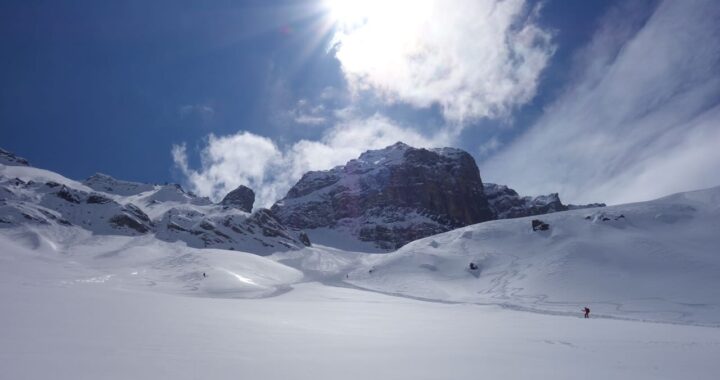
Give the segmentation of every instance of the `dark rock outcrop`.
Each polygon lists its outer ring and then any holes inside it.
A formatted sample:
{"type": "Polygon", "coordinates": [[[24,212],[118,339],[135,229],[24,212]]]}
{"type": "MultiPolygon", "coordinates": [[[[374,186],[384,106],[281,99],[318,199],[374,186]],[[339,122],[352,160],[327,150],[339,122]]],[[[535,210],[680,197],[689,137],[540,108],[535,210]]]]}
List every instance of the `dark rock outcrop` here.
{"type": "Polygon", "coordinates": [[[308,247],[312,246],[311,242],[308,235],[304,232],[302,232],[298,235],[298,239],[304,246],[308,247]]]}
{"type": "Polygon", "coordinates": [[[522,197],[514,190],[507,186],[490,183],[484,183],[485,194],[492,209],[496,215],[497,219],[505,219],[539,215],[568,210],[577,209],[599,207],[605,207],[604,203],[596,203],[585,205],[564,205],[561,201],[558,193],[554,193],[534,197],[526,196],[522,197]]]}
{"type": "Polygon", "coordinates": [[[550,225],[546,223],[541,220],[537,219],[535,219],[531,221],[531,223],[533,231],[544,231],[549,230],[550,225]]]}
{"type": "Polygon", "coordinates": [[[220,203],[225,206],[234,207],[242,211],[251,212],[255,199],[255,194],[253,190],[243,185],[241,185],[232,191],[227,194],[220,203]]]}

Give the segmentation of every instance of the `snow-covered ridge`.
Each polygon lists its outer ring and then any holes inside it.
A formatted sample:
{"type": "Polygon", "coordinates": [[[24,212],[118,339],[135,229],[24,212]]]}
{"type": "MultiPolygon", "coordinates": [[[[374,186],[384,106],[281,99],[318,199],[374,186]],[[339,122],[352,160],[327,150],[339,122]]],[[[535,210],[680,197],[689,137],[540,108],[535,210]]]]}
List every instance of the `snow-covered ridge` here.
{"type": "MultiPolygon", "coordinates": [[[[14,228],[26,226],[69,228],[79,227],[95,234],[106,235],[153,235],[164,241],[182,241],[193,247],[202,248],[218,248],[247,251],[259,254],[268,254],[279,250],[298,249],[308,244],[307,237],[301,231],[289,230],[275,219],[267,210],[259,210],[251,214],[231,205],[214,204],[207,198],[198,197],[175,184],[155,185],[118,180],[103,174],[96,174],[81,183],[52,172],[24,165],[0,165],[0,228],[14,228]]],[[[7,157],[16,157],[6,152],[7,157]]]]}

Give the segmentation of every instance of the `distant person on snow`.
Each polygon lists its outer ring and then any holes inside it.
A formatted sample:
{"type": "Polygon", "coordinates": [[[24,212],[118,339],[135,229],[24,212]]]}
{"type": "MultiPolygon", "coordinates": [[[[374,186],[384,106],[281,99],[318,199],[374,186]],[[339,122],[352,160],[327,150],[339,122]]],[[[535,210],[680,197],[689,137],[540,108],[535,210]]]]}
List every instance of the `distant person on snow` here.
{"type": "Polygon", "coordinates": [[[207,277],[205,272],[203,272],[203,276],[204,278],[207,277]]]}
{"type": "Polygon", "coordinates": [[[584,307],[582,311],[584,312],[584,318],[589,318],[590,309],[588,307],[584,307]]]}

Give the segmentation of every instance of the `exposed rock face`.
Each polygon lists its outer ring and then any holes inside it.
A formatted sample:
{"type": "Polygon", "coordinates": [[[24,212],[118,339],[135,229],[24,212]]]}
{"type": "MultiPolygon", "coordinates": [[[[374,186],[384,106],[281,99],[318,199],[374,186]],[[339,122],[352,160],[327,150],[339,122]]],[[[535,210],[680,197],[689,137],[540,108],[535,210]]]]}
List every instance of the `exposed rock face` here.
{"type": "Polygon", "coordinates": [[[514,190],[506,186],[489,183],[484,184],[485,193],[490,206],[496,215],[498,219],[503,219],[539,215],[573,209],[599,207],[604,207],[606,204],[597,203],[586,205],[564,205],[560,199],[558,193],[553,193],[535,197],[526,196],[522,197],[514,190]]]}
{"type": "Polygon", "coordinates": [[[450,148],[436,149],[415,149],[401,142],[384,149],[365,152],[359,158],[328,171],[309,172],[289,191],[286,197],[273,206],[272,210],[282,222],[291,227],[302,229],[329,228],[346,230],[361,240],[373,242],[385,249],[397,248],[413,240],[459,227],[493,219],[494,215],[483,193],[483,186],[478,169],[473,158],[464,151],[450,148]]]}
{"type": "Polygon", "coordinates": [[[241,184],[240,186],[226,195],[221,202],[222,205],[233,207],[246,212],[251,212],[254,202],[255,198],[255,194],[253,190],[241,184]]]}

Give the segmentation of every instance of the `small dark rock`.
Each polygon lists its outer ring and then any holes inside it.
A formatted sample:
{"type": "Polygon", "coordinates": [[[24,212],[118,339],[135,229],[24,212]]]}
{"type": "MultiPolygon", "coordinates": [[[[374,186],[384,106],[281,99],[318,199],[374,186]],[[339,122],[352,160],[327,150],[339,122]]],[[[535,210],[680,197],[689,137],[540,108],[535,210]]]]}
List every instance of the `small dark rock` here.
{"type": "Polygon", "coordinates": [[[98,194],[92,194],[87,198],[86,203],[91,204],[106,204],[112,202],[112,200],[98,194]]]}
{"type": "Polygon", "coordinates": [[[535,220],[532,220],[532,227],[533,231],[544,231],[549,229],[549,224],[537,219],[533,219],[535,220]]]}
{"type": "Polygon", "coordinates": [[[80,199],[77,195],[72,193],[67,187],[63,186],[60,191],[59,191],[55,194],[60,198],[68,202],[73,203],[79,204],[80,203],[80,199]]]}
{"type": "Polygon", "coordinates": [[[129,228],[138,232],[142,234],[149,232],[151,230],[147,226],[141,223],[127,215],[123,214],[119,214],[112,217],[109,221],[112,225],[119,227],[124,227],[129,228]]]}
{"type": "Polygon", "coordinates": [[[308,247],[312,246],[311,242],[308,235],[304,232],[300,232],[298,238],[300,241],[304,246],[308,247]]]}

